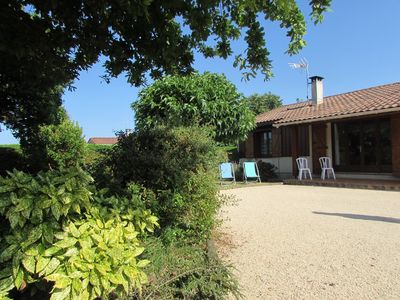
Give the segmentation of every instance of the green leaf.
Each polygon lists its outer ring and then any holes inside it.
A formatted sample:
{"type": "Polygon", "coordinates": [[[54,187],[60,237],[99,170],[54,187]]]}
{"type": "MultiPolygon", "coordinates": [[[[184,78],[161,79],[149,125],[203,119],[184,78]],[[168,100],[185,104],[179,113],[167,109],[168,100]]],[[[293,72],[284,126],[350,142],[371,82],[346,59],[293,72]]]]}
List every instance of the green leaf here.
{"type": "Polygon", "coordinates": [[[66,298],[70,295],[71,287],[69,286],[64,289],[57,289],[57,288],[52,292],[50,300],[62,300],[66,298]]]}
{"type": "Polygon", "coordinates": [[[66,278],[68,278],[68,276],[64,274],[58,273],[54,273],[52,274],[47,276],[44,278],[48,281],[56,282],[62,280],[66,278]]]}
{"type": "Polygon", "coordinates": [[[20,268],[18,271],[16,277],[15,275],[14,283],[17,289],[20,289],[24,281],[24,273],[22,269],[20,268]]]}
{"type": "Polygon", "coordinates": [[[52,247],[51,247],[45,250],[44,254],[42,255],[45,257],[50,257],[52,256],[61,250],[61,248],[59,247],[54,246],[52,247]]]}
{"type": "Polygon", "coordinates": [[[137,263],[137,267],[139,268],[143,268],[149,264],[151,262],[148,260],[141,260],[137,263]]]}
{"type": "Polygon", "coordinates": [[[60,261],[57,258],[53,257],[47,265],[39,274],[41,276],[48,276],[48,275],[53,273],[58,267],[60,265],[60,261]]]}
{"type": "Polygon", "coordinates": [[[14,288],[14,281],[12,277],[13,276],[10,276],[0,280],[0,291],[5,292],[10,290],[14,288]]]}
{"type": "Polygon", "coordinates": [[[12,276],[11,267],[2,267],[4,268],[0,270],[0,279],[6,278],[7,277],[12,276]]]}
{"type": "Polygon", "coordinates": [[[35,268],[36,262],[33,256],[26,256],[22,261],[22,263],[25,269],[29,272],[33,274],[35,273],[35,268]]]}
{"type": "Polygon", "coordinates": [[[141,254],[142,254],[145,249],[144,247],[138,247],[133,251],[132,256],[133,256],[135,257],[140,255],[141,254]]]}
{"type": "Polygon", "coordinates": [[[49,264],[50,260],[51,259],[47,258],[39,256],[40,257],[37,257],[36,269],[36,273],[39,273],[40,272],[49,264]]]}
{"type": "Polygon", "coordinates": [[[70,278],[66,276],[67,277],[60,278],[60,279],[55,281],[54,287],[57,288],[61,289],[65,288],[70,285],[71,285],[72,282],[70,278]]]}
{"type": "Polygon", "coordinates": [[[34,246],[32,247],[31,247],[27,250],[24,251],[24,253],[25,255],[34,256],[38,255],[38,249],[34,246]]]}
{"type": "Polygon", "coordinates": [[[61,211],[60,204],[56,203],[54,203],[51,207],[52,215],[53,213],[54,218],[58,221],[61,215],[61,211]]]}
{"type": "Polygon", "coordinates": [[[95,264],[95,268],[101,275],[105,276],[107,275],[107,271],[109,269],[104,266],[100,264],[95,264]]]}
{"type": "Polygon", "coordinates": [[[51,225],[43,225],[42,227],[43,231],[42,232],[44,237],[47,242],[52,243],[53,243],[54,239],[54,234],[53,229],[49,226],[51,225]]]}
{"type": "Polygon", "coordinates": [[[0,255],[0,262],[8,261],[14,254],[18,247],[18,245],[14,244],[12,244],[3,251],[0,255]]]}
{"type": "Polygon", "coordinates": [[[77,248],[75,247],[71,247],[73,248],[69,248],[63,255],[67,257],[71,257],[75,255],[79,254],[79,252],[77,248]]]}
{"type": "Polygon", "coordinates": [[[18,224],[20,220],[20,214],[12,211],[10,210],[8,214],[7,215],[8,219],[10,223],[11,228],[13,228],[14,229],[18,224]]]}
{"type": "Polygon", "coordinates": [[[68,237],[62,240],[58,241],[53,245],[61,248],[67,248],[71,247],[77,243],[77,239],[72,237],[68,237]]]}
{"type": "Polygon", "coordinates": [[[21,247],[24,248],[25,248],[31,245],[37,241],[42,237],[42,230],[41,226],[35,226],[30,232],[28,236],[28,237],[25,242],[21,243],[21,247]]]}
{"type": "Polygon", "coordinates": [[[74,223],[71,222],[69,226],[70,231],[73,236],[73,237],[78,238],[79,238],[81,234],[79,230],[78,230],[74,224],[74,223]]]}
{"type": "Polygon", "coordinates": [[[99,276],[97,274],[93,269],[90,273],[89,280],[90,283],[94,286],[96,286],[100,284],[99,276]]]}
{"type": "Polygon", "coordinates": [[[82,288],[82,284],[81,280],[80,280],[76,278],[72,280],[72,286],[73,290],[74,290],[79,293],[79,291],[80,293],[82,288]]]}

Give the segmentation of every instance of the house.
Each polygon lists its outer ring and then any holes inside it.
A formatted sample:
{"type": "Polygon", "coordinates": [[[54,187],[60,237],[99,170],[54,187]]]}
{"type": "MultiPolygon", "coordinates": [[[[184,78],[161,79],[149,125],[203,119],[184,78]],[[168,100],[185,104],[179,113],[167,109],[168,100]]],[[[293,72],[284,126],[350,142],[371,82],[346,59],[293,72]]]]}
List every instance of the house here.
{"type": "Polygon", "coordinates": [[[307,157],[312,172],[318,175],[321,171],[318,157],[327,156],[331,157],[335,170],[343,174],[357,174],[361,175],[372,174],[376,176],[400,176],[400,82],[360,90],[327,97],[323,96],[323,78],[318,76],[310,77],[312,88],[312,99],[308,101],[286,105],[256,116],[257,127],[239,147],[239,151],[243,160],[256,160],[260,159],[276,166],[279,174],[283,177],[297,175],[297,167],[295,161],[297,157],[307,157]]]}
{"type": "Polygon", "coordinates": [[[117,143],[118,142],[118,138],[116,137],[93,137],[88,140],[88,144],[108,145],[112,145],[117,143]]]}

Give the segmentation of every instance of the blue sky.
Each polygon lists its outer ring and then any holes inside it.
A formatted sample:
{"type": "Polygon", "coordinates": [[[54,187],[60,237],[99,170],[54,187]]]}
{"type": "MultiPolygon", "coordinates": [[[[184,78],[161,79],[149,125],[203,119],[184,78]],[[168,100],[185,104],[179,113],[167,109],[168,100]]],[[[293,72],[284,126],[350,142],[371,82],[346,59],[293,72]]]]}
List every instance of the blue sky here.
{"type": "MultiPolygon", "coordinates": [[[[285,104],[295,102],[297,98],[304,99],[306,95],[305,74],[299,71],[289,68],[288,63],[299,61],[303,56],[310,62],[310,74],[324,76],[324,95],[331,95],[388,83],[400,81],[400,19],[398,15],[400,8],[400,0],[375,1],[371,0],[333,0],[331,12],[327,13],[322,24],[314,26],[310,21],[306,37],[307,45],[300,54],[292,57],[286,55],[288,40],[284,32],[277,23],[264,22],[267,42],[273,62],[274,77],[266,83],[261,75],[248,82],[242,82],[240,71],[232,67],[232,58],[227,60],[217,59],[205,59],[196,54],[195,68],[202,72],[207,71],[223,73],[231,80],[244,95],[271,92],[281,96],[285,104]]],[[[129,104],[136,100],[139,89],[130,86],[122,76],[107,84],[100,79],[103,69],[100,62],[87,72],[83,72],[74,84],[77,89],[73,92],[65,92],[64,103],[71,118],[82,127],[86,139],[95,136],[114,136],[114,131],[134,127],[134,116],[129,104]]],[[[0,144],[15,143],[16,141],[9,131],[0,132],[0,144]]],[[[243,40],[234,43],[234,50],[244,50],[243,40]]],[[[308,1],[299,0],[306,15],[310,12],[307,6],[308,1]]]]}

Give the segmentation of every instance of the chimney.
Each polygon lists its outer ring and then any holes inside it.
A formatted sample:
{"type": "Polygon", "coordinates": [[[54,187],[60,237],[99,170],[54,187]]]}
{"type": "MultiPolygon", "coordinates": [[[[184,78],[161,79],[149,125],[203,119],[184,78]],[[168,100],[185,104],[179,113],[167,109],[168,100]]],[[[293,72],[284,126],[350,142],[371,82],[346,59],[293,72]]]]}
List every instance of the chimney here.
{"type": "Polygon", "coordinates": [[[313,76],[311,77],[310,77],[312,88],[312,101],[314,105],[317,105],[322,103],[323,101],[323,79],[325,78],[318,76],[313,76]]]}

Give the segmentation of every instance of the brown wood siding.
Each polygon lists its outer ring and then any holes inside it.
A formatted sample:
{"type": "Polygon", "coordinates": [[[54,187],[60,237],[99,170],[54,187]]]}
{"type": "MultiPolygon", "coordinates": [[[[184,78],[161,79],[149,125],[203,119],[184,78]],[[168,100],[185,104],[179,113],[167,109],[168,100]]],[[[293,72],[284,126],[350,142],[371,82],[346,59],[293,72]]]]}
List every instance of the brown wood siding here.
{"type": "Polygon", "coordinates": [[[281,157],[282,155],[282,141],[281,128],[273,128],[272,131],[272,157],[281,157]]]}
{"type": "Polygon", "coordinates": [[[245,157],[248,158],[254,158],[254,145],[253,132],[252,132],[248,134],[248,137],[246,141],[245,142],[245,157]]]}
{"type": "Polygon", "coordinates": [[[313,156],[312,154],[313,166],[313,171],[316,175],[321,173],[321,169],[319,161],[320,156],[321,157],[326,156],[327,147],[326,138],[326,124],[313,124],[312,127],[312,150],[313,156]]]}
{"type": "Polygon", "coordinates": [[[296,160],[297,159],[299,155],[298,146],[298,133],[297,126],[290,126],[292,127],[288,127],[288,129],[290,132],[290,137],[291,153],[292,154],[288,155],[292,157],[292,175],[297,177],[298,171],[296,160]]]}
{"type": "Polygon", "coordinates": [[[286,126],[281,128],[281,134],[282,146],[281,153],[283,157],[288,157],[292,155],[292,134],[294,127],[293,127],[286,126]]]}
{"type": "Polygon", "coordinates": [[[263,133],[259,132],[255,132],[253,136],[254,138],[254,157],[258,158],[261,157],[260,149],[261,147],[261,142],[260,135],[263,133]]]}
{"type": "Polygon", "coordinates": [[[309,132],[308,125],[301,125],[299,126],[298,127],[298,138],[299,156],[308,156],[310,155],[309,146],[309,132]]]}
{"type": "Polygon", "coordinates": [[[398,115],[393,115],[391,118],[391,133],[392,153],[392,169],[393,175],[398,176],[400,176],[400,114],[396,114],[398,115]]]}

